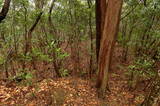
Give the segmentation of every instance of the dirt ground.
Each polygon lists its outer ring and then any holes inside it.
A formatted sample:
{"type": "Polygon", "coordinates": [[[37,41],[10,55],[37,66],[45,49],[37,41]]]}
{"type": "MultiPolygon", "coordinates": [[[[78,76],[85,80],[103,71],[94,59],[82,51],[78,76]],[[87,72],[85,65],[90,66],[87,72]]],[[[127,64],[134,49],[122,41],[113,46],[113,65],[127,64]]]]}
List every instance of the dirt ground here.
{"type": "Polygon", "coordinates": [[[144,94],[136,91],[132,92],[128,91],[127,84],[127,79],[123,78],[121,73],[119,75],[120,70],[119,72],[115,72],[111,74],[111,79],[109,83],[111,92],[107,92],[106,94],[106,98],[103,100],[97,98],[96,90],[94,86],[96,81],[92,80],[86,80],[79,78],[70,78],[72,77],[65,78],[55,79],[57,80],[49,79],[45,79],[42,81],[34,84],[30,86],[25,86],[21,84],[10,83],[6,83],[1,81],[0,86],[0,106],[135,106],[140,103],[141,103],[144,97],[141,95],[144,94]]]}

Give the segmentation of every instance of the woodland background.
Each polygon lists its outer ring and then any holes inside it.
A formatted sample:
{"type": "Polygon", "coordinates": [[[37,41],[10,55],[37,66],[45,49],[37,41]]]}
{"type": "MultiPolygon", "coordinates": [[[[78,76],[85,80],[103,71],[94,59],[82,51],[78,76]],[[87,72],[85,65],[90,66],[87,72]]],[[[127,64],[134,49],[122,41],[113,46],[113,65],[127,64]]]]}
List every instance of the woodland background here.
{"type": "Polygon", "coordinates": [[[107,104],[113,106],[134,106],[138,105],[145,106],[160,106],[160,0],[123,0],[123,5],[121,0],[67,0],[0,0],[0,6],[1,10],[0,17],[0,101],[0,105],[20,105],[37,106],[35,105],[59,106],[63,105],[68,106],[76,105],[81,106],[106,106],[107,104]],[[112,46],[106,46],[107,44],[112,46]]]}

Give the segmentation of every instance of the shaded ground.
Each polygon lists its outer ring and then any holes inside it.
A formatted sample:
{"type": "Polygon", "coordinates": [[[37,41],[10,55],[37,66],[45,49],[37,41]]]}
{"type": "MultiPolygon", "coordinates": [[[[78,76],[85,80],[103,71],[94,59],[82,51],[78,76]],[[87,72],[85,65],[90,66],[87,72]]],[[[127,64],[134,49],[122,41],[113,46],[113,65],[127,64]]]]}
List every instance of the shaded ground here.
{"type": "Polygon", "coordinates": [[[111,91],[110,93],[106,93],[106,98],[105,100],[101,100],[97,98],[96,90],[94,87],[95,84],[90,82],[94,82],[96,81],[91,81],[85,80],[78,78],[63,78],[55,80],[50,79],[46,79],[42,81],[27,87],[22,85],[22,84],[18,85],[14,83],[7,83],[1,82],[0,87],[0,106],[13,106],[17,105],[28,106],[135,106],[143,100],[143,97],[140,92],[129,92],[126,86],[127,86],[127,79],[123,78],[121,71],[118,71],[118,73],[112,73],[110,83],[110,87],[111,91]]]}
{"type": "Polygon", "coordinates": [[[96,96],[95,89],[91,88],[87,81],[82,80],[77,78],[75,79],[74,77],[74,80],[70,78],[61,78],[63,79],[54,80],[48,79],[38,83],[35,85],[31,87],[31,86],[26,87],[13,85],[7,88],[5,84],[1,84],[0,87],[0,97],[1,105],[17,105],[36,106],[81,106],[79,105],[86,106],[97,106],[98,104],[98,102],[96,96]]]}

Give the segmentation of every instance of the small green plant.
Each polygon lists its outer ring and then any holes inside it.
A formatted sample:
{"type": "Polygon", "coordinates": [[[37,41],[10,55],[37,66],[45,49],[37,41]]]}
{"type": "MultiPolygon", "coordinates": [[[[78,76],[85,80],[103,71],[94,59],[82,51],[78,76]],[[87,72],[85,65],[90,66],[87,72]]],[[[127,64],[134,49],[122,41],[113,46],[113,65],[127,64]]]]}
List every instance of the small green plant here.
{"type": "Polygon", "coordinates": [[[4,57],[5,56],[0,56],[0,65],[4,64],[6,60],[4,57]]]}
{"type": "Polygon", "coordinates": [[[143,58],[139,58],[135,60],[133,64],[128,66],[129,71],[136,73],[138,73],[143,76],[147,76],[145,75],[149,76],[153,76],[155,74],[154,71],[155,65],[155,61],[153,59],[142,57],[143,58]]]}
{"type": "Polygon", "coordinates": [[[129,85],[130,86],[133,88],[137,85],[137,82],[141,80],[145,80],[149,79],[154,78],[156,74],[155,67],[155,62],[154,60],[150,58],[145,56],[146,57],[142,57],[135,60],[133,64],[128,66],[128,70],[127,74],[130,76],[129,85]]]}
{"type": "Polygon", "coordinates": [[[66,69],[60,69],[61,76],[64,77],[69,76],[69,71],[66,69]]]}
{"type": "Polygon", "coordinates": [[[37,60],[50,62],[54,60],[53,59],[49,57],[51,56],[48,55],[43,53],[40,49],[36,48],[33,48],[32,51],[31,57],[36,59],[37,60]]]}
{"type": "Polygon", "coordinates": [[[17,82],[15,83],[19,83],[23,82],[23,84],[27,85],[29,85],[27,86],[32,85],[32,81],[31,81],[33,77],[32,73],[25,71],[21,71],[23,72],[20,72],[15,76],[9,79],[11,80],[17,82]]]}

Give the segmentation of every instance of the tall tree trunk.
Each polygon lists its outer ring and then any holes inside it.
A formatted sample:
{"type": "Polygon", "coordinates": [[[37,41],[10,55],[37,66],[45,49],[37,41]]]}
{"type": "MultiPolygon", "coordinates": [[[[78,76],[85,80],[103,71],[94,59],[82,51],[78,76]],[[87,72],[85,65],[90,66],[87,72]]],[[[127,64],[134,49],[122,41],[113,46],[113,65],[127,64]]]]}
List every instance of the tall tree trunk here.
{"type": "Polygon", "coordinates": [[[4,20],[9,10],[11,0],[5,0],[4,3],[3,7],[0,13],[0,24],[2,20],[4,20]]]}
{"type": "Polygon", "coordinates": [[[102,33],[104,26],[105,16],[107,4],[108,0],[96,0],[96,50],[97,62],[98,60],[99,53],[100,47],[100,42],[102,34],[102,33]]]}
{"type": "Polygon", "coordinates": [[[108,72],[110,68],[110,62],[113,51],[115,40],[118,33],[118,31],[120,19],[122,4],[123,0],[108,0],[108,3],[105,16],[105,23],[103,33],[101,39],[100,50],[99,55],[98,68],[99,72],[97,82],[98,94],[100,98],[103,98],[105,93],[106,88],[108,84],[108,72]]]}

